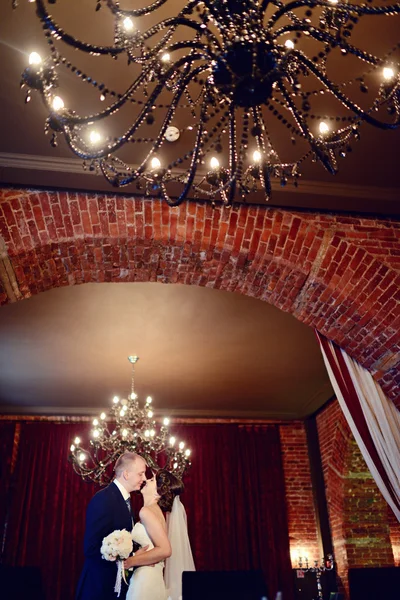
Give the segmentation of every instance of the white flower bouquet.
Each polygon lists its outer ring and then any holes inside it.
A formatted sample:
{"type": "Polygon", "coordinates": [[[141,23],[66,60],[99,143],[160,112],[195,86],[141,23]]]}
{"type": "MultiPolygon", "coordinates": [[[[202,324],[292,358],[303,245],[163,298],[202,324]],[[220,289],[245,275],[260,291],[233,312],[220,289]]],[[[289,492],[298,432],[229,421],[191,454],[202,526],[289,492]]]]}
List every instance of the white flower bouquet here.
{"type": "Polygon", "coordinates": [[[120,597],[122,577],[126,583],[125,573],[123,567],[123,561],[129,557],[133,549],[133,543],[131,535],[126,529],[114,531],[103,539],[100,551],[103,559],[110,561],[117,562],[117,568],[118,568],[116,581],[114,590],[120,597]]]}

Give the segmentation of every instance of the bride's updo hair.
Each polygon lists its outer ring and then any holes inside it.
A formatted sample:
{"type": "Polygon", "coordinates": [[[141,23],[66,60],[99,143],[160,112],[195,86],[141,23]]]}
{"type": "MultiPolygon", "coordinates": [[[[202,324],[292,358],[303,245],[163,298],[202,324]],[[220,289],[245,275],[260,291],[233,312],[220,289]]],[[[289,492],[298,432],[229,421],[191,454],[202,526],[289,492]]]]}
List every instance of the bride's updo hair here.
{"type": "Polygon", "coordinates": [[[184,484],[180,479],[170,472],[164,469],[157,470],[156,476],[157,492],[160,497],[158,504],[161,509],[165,512],[171,512],[174,498],[182,493],[184,489],[184,484]]]}

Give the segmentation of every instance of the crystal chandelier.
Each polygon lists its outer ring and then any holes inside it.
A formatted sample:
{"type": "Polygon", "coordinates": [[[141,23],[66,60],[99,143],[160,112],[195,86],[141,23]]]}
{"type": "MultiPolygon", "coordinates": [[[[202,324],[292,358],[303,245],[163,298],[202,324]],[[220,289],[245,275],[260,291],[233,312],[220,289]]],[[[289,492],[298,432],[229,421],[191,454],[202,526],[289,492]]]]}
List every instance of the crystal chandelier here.
{"type": "Polygon", "coordinates": [[[132,366],[131,392],[128,398],[120,399],[114,396],[112,406],[108,414],[102,412],[99,417],[93,420],[93,427],[89,444],[89,449],[82,448],[80,438],[76,437],[70,447],[69,459],[76,473],[80,475],[84,481],[92,481],[101,485],[106,485],[113,479],[113,473],[112,468],[119,456],[126,451],[136,452],[142,456],[150,467],[156,469],[164,467],[181,478],[190,466],[190,450],[186,448],[184,441],[178,442],[169,432],[169,418],[164,418],[159,428],[153,418],[152,401],[151,397],[147,397],[144,407],[140,408],[137,395],[134,390],[134,366],[138,360],[138,356],[127,357],[132,366]]]}
{"type": "MultiPolygon", "coordinates": [[[[278,178],[283,187],[291,179],[296,187],[303,165],[308,160],[321,163],[332,174],[337,173],[337,160],[352,150],[351,143],[359,138],[359,128],[364,121],[381,129],[395,129],[400,123],[400,74],[398,33],[395,43],[382,54],[372,43],[388,39],[388,25],[400,14],[400,4],[385,5],[384,0],[359,4],[344,0],[158,0],[143,8],[123,8],[114,0],[96,0],[94,9],[109,10],[110,44],[102,46],[85,42],[64,31],[47,10],[44,0],[36,0],[36,9],[49,46],[49,54],[45,59],[33,52],[21,82],[28,87],[26,101],[31,100],[31,90],[38,90],[49,112],[45,127],[54,147],[60,135],[89,170],[99,172],[115,187],[136,183],[137,189],[148,195],[159,195],[171,206],[179,205],[186,197],[231,203],[255,198],[258,191],[267,200],[271,193],[271,178],[278,178]],[[72,59],[68,46],[90,57],[91,65],[105,56],[127,61],[130,82],[124,89],[114,90],[72,59]],[[84,115],[62,99],[68,81],[63,70],[96,93],[90,114],[84,115]],[[128,110],[128,124],[114,137],[106,134],[106,122],[128,110]]],[[[94,12],[92,27],[96,28],[94,12]]]]}

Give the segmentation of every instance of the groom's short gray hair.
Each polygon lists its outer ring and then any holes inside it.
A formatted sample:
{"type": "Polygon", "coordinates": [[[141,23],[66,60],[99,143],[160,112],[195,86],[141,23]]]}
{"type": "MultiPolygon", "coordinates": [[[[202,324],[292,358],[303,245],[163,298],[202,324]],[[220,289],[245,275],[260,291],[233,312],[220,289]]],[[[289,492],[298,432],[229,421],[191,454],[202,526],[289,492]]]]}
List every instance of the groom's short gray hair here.
{"type": "Polygon", "coordinates": [[[129,464],[139,459],[145,460],[138,454],[134,452],[127,451],[118,458],[115,464],[114,469],[116,476],[118,477],[128,468],[129,464]]]}

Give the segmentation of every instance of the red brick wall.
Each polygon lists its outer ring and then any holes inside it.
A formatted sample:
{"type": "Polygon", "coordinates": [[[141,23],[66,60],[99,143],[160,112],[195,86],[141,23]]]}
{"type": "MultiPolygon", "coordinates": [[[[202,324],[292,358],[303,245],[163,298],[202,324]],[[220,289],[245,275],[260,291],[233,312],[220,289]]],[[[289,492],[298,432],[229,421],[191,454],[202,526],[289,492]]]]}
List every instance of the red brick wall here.
{"type": "Polygon", "coordinates": [[[398,555],[400,535],[400,525],[396,521],[370,474],[359,449],[351,433],[338,403],[334,401],[318,415],[317,419],[329,515],[331,525],[335,556],[337,562],[339,575],[345,588],[347,588],[347,571],[350,568],[394,566],[394,551],[398,555]]]}
{"type": "Polygon", "coordinates": [[[305,427],[302,422],[294,422],[294,423],[282,425],[280,431],[283,455],[283,462],[285,478],[291,559],[293,568],[298,567],[298,558],[307,556],[310,562],[321,558],[317,534],[317,526],[314,505],[305,427]]]}
{"type": "MultiPolygon", "coordinates": [[[[59,286],[98,281],[144,281],[177,282],[239,292],[271,303],[318,330],[337,343],[364,366],[372,371],[388,395],[400,406],[400,223],[396,220],[287,211],[259,206],[242,206],[231,209],[213,208],[208,204],[189,202],[172,209],[157,199],[137,199],[81,193],[0,190],[0,228],[22,298],[59,286]]],[[[0,303],[9,302],[8,293],[0,289],[0,303]]]]}

